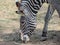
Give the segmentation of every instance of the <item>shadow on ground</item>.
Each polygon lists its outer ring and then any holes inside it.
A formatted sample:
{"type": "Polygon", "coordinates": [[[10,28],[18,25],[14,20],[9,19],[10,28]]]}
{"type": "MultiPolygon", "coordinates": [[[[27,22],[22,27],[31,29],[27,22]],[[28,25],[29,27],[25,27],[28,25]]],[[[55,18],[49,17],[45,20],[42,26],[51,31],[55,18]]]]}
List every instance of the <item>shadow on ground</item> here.
{"type": "MultiPolygon", "coordinates": [[[[54,45],[56,42],[56,45],[60,44],[60,31],[57,31],[53,30],[55,31],[52,30],[47,32],[49,33],[47,34],[48,38],[46,41],[44,41],[43,40],[44,44],[48,43],[46,44],[51,43],[54,45]]],[[[20,35],[19,32],[14,32],[16,33],[6,34],[2,34],[1,33],[0,38],[4,40],[2,41],[8,41],[9,42],[13,41],[19,43],[21,43],[20,35]]],[[[39,28],[37,31],[36,29],[31,37],[30,43],[40,43],[40,45],[42,41],[40,41],[41,36],[42,32],[39,28]]]]}

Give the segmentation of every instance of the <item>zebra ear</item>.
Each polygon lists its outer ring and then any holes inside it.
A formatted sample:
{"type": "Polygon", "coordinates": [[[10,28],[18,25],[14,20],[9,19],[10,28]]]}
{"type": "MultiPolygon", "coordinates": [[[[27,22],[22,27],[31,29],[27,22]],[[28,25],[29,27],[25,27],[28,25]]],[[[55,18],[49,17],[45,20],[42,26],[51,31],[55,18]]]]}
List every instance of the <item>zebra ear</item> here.
{"type": "Polygon", "coordinates": [[[19,2],[19,0],[15,0],[15,2],[19,2]]]}
{"type": "Polygon", "coordinates": [[[48,0],[45,1],[48,3],[48,0]]]}
{"type": "Polygon", "coordinates": [[[20,7],[20,3],[18,2],[16,2],[16,6],[19,7],[20,7]]]}
{"type": "Polygon", "coordinates": [[[18,6],[19,8],[20,4],[19,0],[15,0],[17,8],[18,6]]]}

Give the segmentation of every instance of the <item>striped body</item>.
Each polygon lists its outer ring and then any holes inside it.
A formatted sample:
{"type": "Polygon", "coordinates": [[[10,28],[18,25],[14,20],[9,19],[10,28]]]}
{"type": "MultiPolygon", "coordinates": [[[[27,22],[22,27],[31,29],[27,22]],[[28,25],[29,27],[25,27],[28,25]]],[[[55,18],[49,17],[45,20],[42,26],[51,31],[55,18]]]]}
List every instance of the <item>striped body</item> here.
{"type": "Polygon", "coordinates": [[[45,0],[22,0],[21,3],[21,5],[25,6],[24,8],[24,10],[26,6],[27,7],[30,12],[34,15],[36,15],[36,14],[44,2],[48,2],[45,0]]]}

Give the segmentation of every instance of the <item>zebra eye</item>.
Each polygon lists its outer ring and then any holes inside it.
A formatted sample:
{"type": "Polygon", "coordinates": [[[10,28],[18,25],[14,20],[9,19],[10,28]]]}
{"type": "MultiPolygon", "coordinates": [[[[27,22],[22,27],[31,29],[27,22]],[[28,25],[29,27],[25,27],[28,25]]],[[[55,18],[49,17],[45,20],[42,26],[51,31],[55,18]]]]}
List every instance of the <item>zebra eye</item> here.
{"type": "Polygon", "coordinates": [[[18,14],[20,14],[20,12],[18,11],[15,12],[18,14]]]}

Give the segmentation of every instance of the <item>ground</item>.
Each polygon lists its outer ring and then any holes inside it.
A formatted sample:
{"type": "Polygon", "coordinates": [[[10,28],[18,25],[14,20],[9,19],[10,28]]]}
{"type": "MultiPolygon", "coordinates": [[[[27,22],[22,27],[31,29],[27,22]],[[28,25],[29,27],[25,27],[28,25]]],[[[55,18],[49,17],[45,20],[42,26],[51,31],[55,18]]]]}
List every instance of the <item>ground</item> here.
{"type": "Polygon", "coordinates": [[[0,45],[60,45],[60,19],[56,10],[53,15],[54,16],[52,16],[48,26],[48,35],[47,33],[48,39],[45,41],[40,41],[43,28],[44,24],[44,18],[47,11],[48,5],[49,4],[44,4],[40,10],[39,11],[37,15],[37,26],[35,27],[37,27],[32,36],[31,35],[31,39],[30,42],[29,42],[25,44],[22,43],[20,39],[19,33],[18,32],[20,28],[20,24],[19,21],[21,14],[19,15],[14,12],[17,10],[17,9],[15,5],[15,0],[0,0],[0,45]]]}

